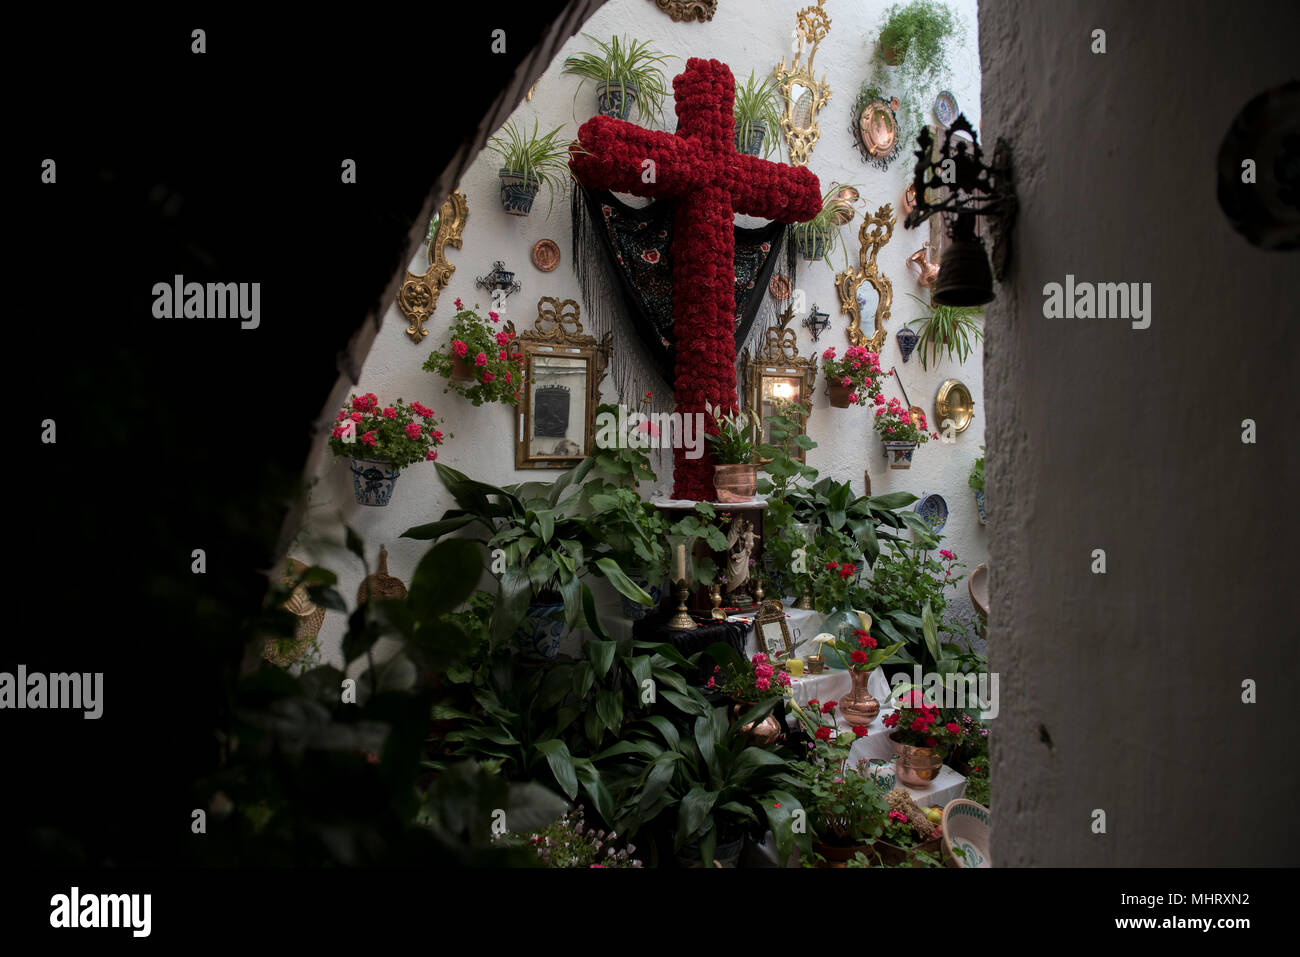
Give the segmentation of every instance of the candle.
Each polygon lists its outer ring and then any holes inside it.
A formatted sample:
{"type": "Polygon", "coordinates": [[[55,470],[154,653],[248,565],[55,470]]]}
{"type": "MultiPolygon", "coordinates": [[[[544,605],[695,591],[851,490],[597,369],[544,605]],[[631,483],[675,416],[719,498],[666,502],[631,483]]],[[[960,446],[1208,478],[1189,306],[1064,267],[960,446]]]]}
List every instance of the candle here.
{"type": "Polygon", "coordinates": [[[796,677],[802,677],[804,670],[804,663],[802,659],[798,658],[790,658],[787,663],[787,668],[791,676],[796,677]]]}
{"type": "Polygon", "coordinates": [[[676,558],[677,566],[677,575],[675,581],[682,582],[686,581],[686,549],[684,544],[677,545],[677,554],[676,558]]]}

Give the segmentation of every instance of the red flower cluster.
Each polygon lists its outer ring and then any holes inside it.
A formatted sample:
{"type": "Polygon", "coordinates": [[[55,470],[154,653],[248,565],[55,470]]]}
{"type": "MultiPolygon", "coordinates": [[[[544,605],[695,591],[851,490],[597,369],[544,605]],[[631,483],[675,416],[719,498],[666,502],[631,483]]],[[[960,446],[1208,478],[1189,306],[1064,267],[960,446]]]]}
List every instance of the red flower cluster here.
{"type": "MultiPolygon", "coordinates": [[[[581,125],[577,136],[585,152],[570,154],[570,168],[578,180],[588,187],[678,201],[673,241],[673,320],[676,360],[674,387],[677,411],[685,415],[705,412],[707,405],[736,410],[734,315],[734,211],[788,223],[812,219],[822,208],[818,178],[805,167],[791,167],[736,153],[734,145],[734,80],[729,69],[719,61],[691,58],[673,82],[678,128],[676,134],[649,130],[612,117],[596,116],[581,125]]],[[[674,451],[674,499],[713,500],[712,454],[694,460],[686,458],[686,448],[674,451]]],[[[707,430],[716,433],[716,424],[708,420],[707,430]]]]}
{"type": "Polygon", "coordinates": [[[878,641],[862,629],[855,629],[854,634],[858,641],[860,647],[864,649],[876,649],[878,646],[878,641]]]}
{"type": "Polygon", "coordinates": [[[841,564],[834,562],[828,562],[824,570],[837,572],[842,579],[847,579],[853,576],[856,572],[856,565],[852,563],[845,563],[841,564]]]}

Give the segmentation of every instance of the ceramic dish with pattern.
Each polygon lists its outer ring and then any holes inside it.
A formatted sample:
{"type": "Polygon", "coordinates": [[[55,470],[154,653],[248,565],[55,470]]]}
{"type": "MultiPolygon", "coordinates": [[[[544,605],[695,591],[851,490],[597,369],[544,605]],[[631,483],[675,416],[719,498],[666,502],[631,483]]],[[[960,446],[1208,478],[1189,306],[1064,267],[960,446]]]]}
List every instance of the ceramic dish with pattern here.
{"type": "Polygon", "coordinates": [[[936,533],[942,530],[946,524],[949,513],[949,509],[945,499],[937,493],[931,493],[922,497],[913,508],[923,518],[936,533]]]}
{"type": "Polygon", "coordinates": [[[934,105],[934,114],[939,123],[946,128],[950,127],[959,114],[956,98],[950,91],[944,90],[937,95],[934,105]]]}

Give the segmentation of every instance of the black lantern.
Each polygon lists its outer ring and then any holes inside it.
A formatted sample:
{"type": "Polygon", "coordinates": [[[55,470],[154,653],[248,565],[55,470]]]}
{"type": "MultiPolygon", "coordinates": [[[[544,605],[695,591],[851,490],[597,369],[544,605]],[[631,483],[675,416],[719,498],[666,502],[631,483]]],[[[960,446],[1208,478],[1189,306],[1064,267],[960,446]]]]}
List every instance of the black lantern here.
{"type": "Polygon", "coordinates": [[[1011,177],[1009,146],[1002,139],[997,142],[992,165],[985,165],[976,134],[963,114],[945,131],[942,146],[936,151],[929,127],[920,132],[913,185],[917,203],[905,219],[906,228],[913,228],[937,212],[944,215],[950,241],[943,252],[932,301],[947,306],[978,306],[993,299],[993,277],[1004,277],[1010,248],[1010,233],[1016,211],[1016,199],[1011,177]],[[991,270],[982,239],[976,233],[976,217],[988,217],[993,240],[993,266],[991,270]]]}
{"type": "Polygon", "coordinates": [[[492,294],[494,305],[500,308],[508,296],[521,290],[521,284],[515,277],[515,272],[506,269],[503,261],[495,261],[493,269],[487,276],[476,278],[476,286],[487,290],[492,294]]]}
{"type": "Polygon", "coordinates": [[[825,331],[832,323],[828,314],[823,312],[818,311],[818,306],[814,304],[811,312],[807,318],[803,321],[803,325],[811,332],[814,341],[818,341],[821,333],[825,331]]]}

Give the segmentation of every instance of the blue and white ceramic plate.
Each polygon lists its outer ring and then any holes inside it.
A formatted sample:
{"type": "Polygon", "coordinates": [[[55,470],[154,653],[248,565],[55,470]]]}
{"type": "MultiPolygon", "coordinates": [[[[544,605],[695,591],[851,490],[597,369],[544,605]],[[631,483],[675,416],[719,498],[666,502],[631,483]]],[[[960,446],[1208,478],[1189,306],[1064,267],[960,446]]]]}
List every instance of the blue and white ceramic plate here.
{"type": "Polygon", "coordinates": [[[946,524],[949,513],[949,509],[945,499],[937,493],[931,493],[922,497],[913,508],[928,523],[935,532],[941,531],[946,524]]]}
{"type": "Polygon", "coordinates": [[[959,114],[957,102],[954,95],[950,91],[944,90],[939,93],[934,104],[934,114],[939,123],[945,128],[950,127],[959,114]]]}

